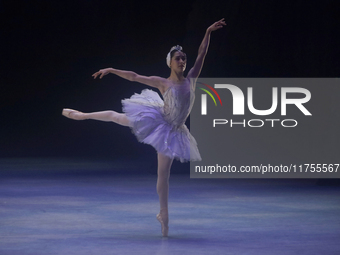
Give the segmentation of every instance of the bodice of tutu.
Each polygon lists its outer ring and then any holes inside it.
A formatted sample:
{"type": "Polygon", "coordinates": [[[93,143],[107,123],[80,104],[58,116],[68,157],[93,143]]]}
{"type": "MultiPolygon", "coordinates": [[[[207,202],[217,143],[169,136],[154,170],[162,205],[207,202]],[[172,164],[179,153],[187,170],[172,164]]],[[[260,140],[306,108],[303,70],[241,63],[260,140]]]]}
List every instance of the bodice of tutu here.
{"type": "Polygon", "coordinates": [[[194,102],[194,93],[191,88],[190,84],[184,84],[182,85],[173,85],[165,92],[163,96],[164,102],[164,119],[169,123],[174,126],[178,127],[183,125],[189,115],[194,102]]]}

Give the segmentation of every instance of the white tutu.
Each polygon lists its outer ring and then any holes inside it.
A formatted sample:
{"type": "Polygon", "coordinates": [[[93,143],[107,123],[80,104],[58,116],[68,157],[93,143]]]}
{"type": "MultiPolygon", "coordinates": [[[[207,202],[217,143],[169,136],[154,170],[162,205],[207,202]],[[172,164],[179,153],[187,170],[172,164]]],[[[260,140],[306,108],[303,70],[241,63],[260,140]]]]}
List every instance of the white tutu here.
{"type": "Polygon", "coordinates": [[[178,86],[174,85],[167,90],[164,94],[164,102],[156,92],[148,89],[143,90],[141,94],[134,94],[131,98],[122,100],[123,110],[130,122],[131,129],[139,141],[151,145],[159,152],[171,158],[176,158],[182,162],[191,161],[196,161],[201,160],[200,154],[198,150],[196,141],[184,123],[190,112],[193,102],[193,91],[189,88],[182,86],[178,86]]]}

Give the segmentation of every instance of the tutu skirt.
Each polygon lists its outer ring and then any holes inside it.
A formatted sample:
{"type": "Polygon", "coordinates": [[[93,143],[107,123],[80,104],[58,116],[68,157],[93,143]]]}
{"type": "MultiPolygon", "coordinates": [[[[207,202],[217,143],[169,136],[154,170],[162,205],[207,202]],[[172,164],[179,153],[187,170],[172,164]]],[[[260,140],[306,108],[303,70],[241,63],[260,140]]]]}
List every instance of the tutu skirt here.
{"type": "Polygon", "coordinates": [[[175,125],[164,117],[164,102],[157,93],[148,89],[144,89],[141,94],[134,94],[131,98],[122,100],[123,110],[129,120],[132,131],[140,142],[153,146],[156,150],[156,151],[169,157],[174,158],[183,162],[201,160],[196,141],[189,131],[185,124],[179,125],[175,125]]]}

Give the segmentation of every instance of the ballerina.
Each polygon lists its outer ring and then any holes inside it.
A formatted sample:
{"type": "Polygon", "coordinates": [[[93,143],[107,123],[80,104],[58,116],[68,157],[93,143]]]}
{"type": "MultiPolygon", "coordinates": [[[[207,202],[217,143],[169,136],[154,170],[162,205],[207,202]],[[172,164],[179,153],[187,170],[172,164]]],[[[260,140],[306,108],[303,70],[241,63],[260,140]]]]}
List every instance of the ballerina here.
{"type": "Polygon", "coordinates": [[[76,120],[82,120],[89,119],[112,122],[125,126],[129,126],[139,141],[151,145],[156,149],[158,159],[157,182],[156,186],[160,204],[160,211],[156,218],[160,222],[162,235],[167,238],[169,229],[168,201],[170,169],[174,158],[180,160],[181,162],[202,160],[195,141],[184,123],[189,115],[194,101],[194,93],[196,85],[196,81],[200,74],[209,45],[211,32],[220,29],[226,24],[223,18],[207,28],[205,35],[199,49],[197,58],[194,65],[190,70],[186,78],[184,74],[187,62],[186,54],[182,51],[182,47],[178,45],[171,48],[166,59],[167,64],[171,71],[170,75],[167,79],[156,76],[143,76],[131,71],[127,71],[110,68],[102,69],[92,75],[96,79],[97,77],[101,78],[110,73],[117,75],[130,81],[135,81],[158,89],[162,95],[164,100],[155,92],[149,89],[143,90],[141,94],[135,94],[131,98],[122,100],[123,110],[124,114],[113,111],[103,111],[99,112],[85,113],[71,109],[63,109],[62,114],[66,117],[76,120]]]}

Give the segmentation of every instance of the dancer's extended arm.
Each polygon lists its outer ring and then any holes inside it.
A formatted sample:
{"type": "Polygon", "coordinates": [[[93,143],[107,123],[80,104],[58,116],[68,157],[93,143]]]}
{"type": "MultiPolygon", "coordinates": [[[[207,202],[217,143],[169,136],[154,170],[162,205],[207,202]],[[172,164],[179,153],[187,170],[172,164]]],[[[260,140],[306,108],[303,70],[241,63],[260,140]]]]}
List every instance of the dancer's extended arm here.
{"type": "Polygon", "coordinates": [[[194,65],[189,72],[187,76],[187,78],[193,78],[197,79],[199,77],[201,70],[203,66],[204,60],[208,50],[210,39],[211,32],[221,28],[225,25],[226,25],[224,18],[220,20],[211,25],[206,31],[205,35],[201,44],[199,48],[198,55],[194,65]]]}
{"type": "Polygon", "coordinates": [[[150,86],[155,87],[161,90],[161,91],[164,89],[165,79],[157,76],[143,76],[131,71],[128,71],[120,70],[112,68],[105,68],[107,69],[102,69],[92,75],[94,79],[98,77],[98,75],[100,79],[104,76],[110,73],[114,74],[130,81],[135,81],[150,86]]]}

